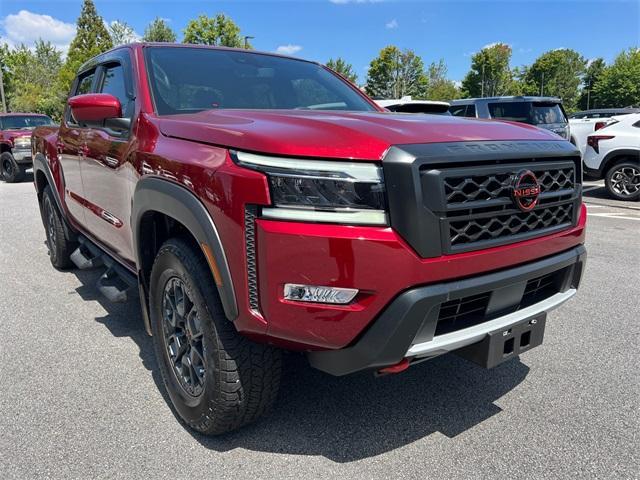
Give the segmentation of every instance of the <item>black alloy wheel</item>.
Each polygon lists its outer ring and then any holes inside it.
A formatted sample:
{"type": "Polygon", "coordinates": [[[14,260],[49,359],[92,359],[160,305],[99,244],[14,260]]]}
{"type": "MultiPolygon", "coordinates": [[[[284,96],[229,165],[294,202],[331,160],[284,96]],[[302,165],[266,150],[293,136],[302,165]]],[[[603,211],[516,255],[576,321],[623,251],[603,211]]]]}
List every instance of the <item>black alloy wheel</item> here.
{"type": "Polygon", "coordinates": [[[187,395],[197,397],[202,394],[205,385],[206,361],[203,350],[203,332],[200,318],[196,306],[188,293],[182,280],[177,277],[171,277],[166,283],[164,289],[162,315],[165,350],[179,384],[187,395]]]}

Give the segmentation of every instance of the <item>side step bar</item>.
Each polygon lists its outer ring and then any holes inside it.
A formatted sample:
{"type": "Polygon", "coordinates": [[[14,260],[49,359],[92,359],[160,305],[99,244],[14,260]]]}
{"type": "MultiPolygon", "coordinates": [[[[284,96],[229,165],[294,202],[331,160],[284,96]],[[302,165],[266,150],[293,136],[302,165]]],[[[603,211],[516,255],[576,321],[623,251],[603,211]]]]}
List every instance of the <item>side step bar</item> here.
{"type": "Polygon", "coordinates": [[[98,280],[96,287],[109,301],[116,303],[123,303],[127,301],[131,290],[137,298],[136,290],[138,285],[136,277],[125,268],[120,265],[107,254],[94,244],[81,235],[78,240],[80,244],[78,248],[73,252],[70,258],[79,269],[84,270],[104,266],[107,268],[98,280]]]}

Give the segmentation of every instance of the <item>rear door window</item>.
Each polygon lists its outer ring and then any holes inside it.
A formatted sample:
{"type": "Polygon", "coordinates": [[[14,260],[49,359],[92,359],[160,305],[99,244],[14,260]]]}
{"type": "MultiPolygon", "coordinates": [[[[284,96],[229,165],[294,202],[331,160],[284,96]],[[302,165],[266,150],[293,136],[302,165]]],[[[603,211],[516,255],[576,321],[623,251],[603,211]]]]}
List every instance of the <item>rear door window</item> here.
{"type": "Polygon", "coordinates": [[[455,116],[459,116],[461,117],[465,116],[466,107],[468,106],[464,105],[455,105],[450,107],[449,111],[450,111],[451,115],[455,116]]]}
{"type": "Polygon", "coordinates": [[[566,123],[566,118],[560,104],[553,102],[499,102],[497,103],[489,103],[488,106],[491,118],[497,118],[535,125],[561,123],[566,123]]]}

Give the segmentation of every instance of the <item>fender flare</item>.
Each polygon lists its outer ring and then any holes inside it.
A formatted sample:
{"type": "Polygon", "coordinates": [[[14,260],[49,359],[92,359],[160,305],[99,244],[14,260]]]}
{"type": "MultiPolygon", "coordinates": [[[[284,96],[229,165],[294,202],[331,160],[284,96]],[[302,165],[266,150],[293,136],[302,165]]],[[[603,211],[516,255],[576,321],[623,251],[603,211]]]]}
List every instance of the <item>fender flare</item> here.
{"type": "Polygon", "coordinates": [[[37,179],[37,173],[41,171],[44,175],[52,193],[56,205],[63,221],[65,236],[67,240],[75,240],[75,232],[69,224],[64,212],[65,212],[59,193],[57,186],[55,182],[48,163],[45,157],[41,152],[37,152],[33,158],[33,172],[35,187],[39,196],[42,192],[38,190],[37,179]]]}
{"type": "MultiPolygon", "coordinates": [[[[138,181],[134,192],[131,219],[131,223],[136,261],[139,271],[142,264],[142,247],[140,243],[142,220],[145,214],[151,212],[158,212],[174,219],[186,227],[200,245],[208,246],[214,258],[221,282],[217,287],[225,314],[230,321],[234,321],[238,315],[238,308],[229,267],[223,245],[215,225],[209,213],[201,201],[188,189],[171,181],[155,177],[145,177],[138,181]]],[[[139,272],[139,278],[143,279],[139,272]]]]}
{"type": "Polygon", "coordinates": [[[621,148],[608,152],[607,155],[603,159],[601,163],[600,171],[602,175],[605,175],[609,168],[611,160],[618,156],[627,156],[636,157],[640,163],[640,150],[636,150],[627,148],[621,148]]]}

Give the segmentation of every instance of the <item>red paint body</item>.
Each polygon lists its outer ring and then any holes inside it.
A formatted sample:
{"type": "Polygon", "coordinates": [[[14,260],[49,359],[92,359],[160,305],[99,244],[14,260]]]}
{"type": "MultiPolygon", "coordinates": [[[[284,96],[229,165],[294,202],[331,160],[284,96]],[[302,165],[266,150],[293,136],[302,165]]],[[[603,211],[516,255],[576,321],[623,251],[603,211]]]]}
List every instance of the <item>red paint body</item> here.
{"type": "Polygon", "coordinates": [[[350,344],[391,300],[407,288],[484,273],[535,260],[584,243],[586,212],[583,207],[577,227],[553,235],[500,247],[427,259],[420,258],[393,229],[259,220],[256,225],[258,273],[261,315],[249,310],[244,239],[244,205],[270,205],[270,193],[265,175],[238,166],[230,159],[229,150],[238,149],[253,152],[315,158],[328,158],[379,161],[391,145],[480,140],[558,140],[553,133],[520,124],[442,116],[403,115],[384,112],[356,113],[308,111],[238,110],[211,110],[193,114],[160,117],[154,113],[143,56],[144,46],[135,44],[123,47],[131,59],[136,95],[131,135],[125,140],[114,138],[99,129],[80,128],[63,120],[59,129],[38,128],[34,148],[46,156],[67,216],[73,226],[113,254],[125,266],[136,273],[131,226],[131,203],[137,180],[150,174],[185,186],[201,200],[212,217],[225,247],[240,313],[234,325],[246,335],[295,349],[335,349],[350,344]],[[347,306],[305,305],[283,300],[284,282],[359,288],[355,302],[347,306]],[[111,224],[100,217],[105,211],[118,220],[111,224]]]}
{"type": "Polygon", "coordinates": [[[88,94],[80,95],[69,98],[68,103],[74,117],[77,121],[86,122],[90,122],[101,121],[105,119],[121,117],[122,111],[120,103],[118,99],[112,95],[96,93],[94,94],[88,94]]]}

